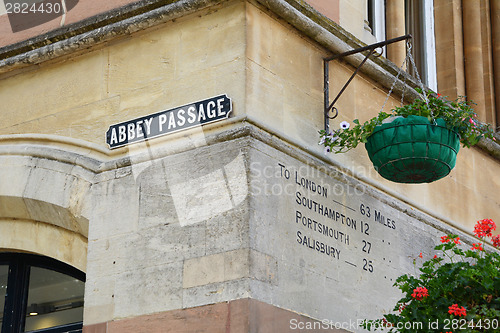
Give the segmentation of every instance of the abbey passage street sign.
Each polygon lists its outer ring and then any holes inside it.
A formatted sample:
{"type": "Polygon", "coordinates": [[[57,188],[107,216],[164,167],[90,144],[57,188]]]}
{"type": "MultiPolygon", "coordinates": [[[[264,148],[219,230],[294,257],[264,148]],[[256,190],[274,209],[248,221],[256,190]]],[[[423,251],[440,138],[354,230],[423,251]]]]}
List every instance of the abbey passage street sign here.
{"type": "Polygon", "coordinates": [[[160,136],[225,119],[227,119],[232,110],[231,99],[225,94],[171,109],[110,126],[106,134],[106,141],[110,149],[121,147],[133,143],[143,141],[160,136]]]}

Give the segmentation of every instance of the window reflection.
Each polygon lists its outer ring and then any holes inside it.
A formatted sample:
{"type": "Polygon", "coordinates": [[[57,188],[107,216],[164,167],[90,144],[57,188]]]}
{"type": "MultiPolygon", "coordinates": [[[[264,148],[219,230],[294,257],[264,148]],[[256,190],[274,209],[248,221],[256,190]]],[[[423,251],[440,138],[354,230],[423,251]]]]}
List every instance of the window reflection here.
{"type": "Polygon", "coordinates": [[[82,321],[83,315],[84,282],[67,275],[54,271],[37,267],[31,267],[29,283],[25,328],[25,332],[29,332],[46,328],[64,325],[82,321]]]}

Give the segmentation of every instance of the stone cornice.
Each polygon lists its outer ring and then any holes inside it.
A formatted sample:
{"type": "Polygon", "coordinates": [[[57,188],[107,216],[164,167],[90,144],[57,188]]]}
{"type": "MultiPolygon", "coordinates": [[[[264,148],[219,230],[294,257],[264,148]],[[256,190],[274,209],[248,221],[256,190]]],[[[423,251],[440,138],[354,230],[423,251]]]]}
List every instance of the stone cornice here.
{"type": "Polygon", "coordinates": [[[128,35],[175,19],[228,1],[222,0],[143,0],[84,20],[16,44],[0,48],[0,74],[42,63],[60,57],[72,54],[76,52],[86,50],[124,35],[128,35]]]}

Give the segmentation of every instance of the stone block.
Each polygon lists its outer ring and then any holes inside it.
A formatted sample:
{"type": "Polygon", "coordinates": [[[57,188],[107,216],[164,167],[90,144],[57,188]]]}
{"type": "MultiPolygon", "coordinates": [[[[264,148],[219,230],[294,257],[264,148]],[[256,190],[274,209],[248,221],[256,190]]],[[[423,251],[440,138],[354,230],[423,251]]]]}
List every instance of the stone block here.
{"type": "MultiPolygon", "coordinates": [[[[16,164],[9,166],[7,161],[3,158],[1,159],[0,176],[0,195],[5,196],[22,197],[24,191],[29,178],[30,168],[22,165],[25,164],[21,161],[17,161],[23,164],[16,164]]],[[[29,163],[29,159],[24,159],[25,162],[29,163]]]]}
{"type": "MultiPolygon", "coordinates": [[[[94,102],[102,98],[103,86],[103,58],[101,52],[91,52],[66,62],[42,66],[36,71],[30,71],[0,81],[0,99],[4,106],[9,105],[7,109],[2,110],[2,123],[0,127],[5,128],[32,120],[37,119],[68,109],[94,102]]],[[[60,122],[55,118],[49,126],[53,128],[64,128],[68,124],[60,122]]]]}
{"type": "Polygon", "coordinates": [[[143,87],[139,87],[134,89],[130,89],[120,94],[119,99],[119,113],[117,113],[115,123],[119,123],[127,120],[136,118],[168,109],[167,103],[170,101],[166,98],[164,83],[155,82],[143,87]]]}
{"type": "Polygon", "coordinates": [[[229,251],[241,248],[245,248],[249,246],[248,211],[247,205],[244,203],[227,212],[211,218],[206,223],[206,250],[207,254],[229,251]]]}
{"type": "Polygon", "coordinates": [[[126,253],[124,253],[124,247],[125,243],[123,235],[107,238],[103,238],[96,240],[89,240],[88,245],[88,259],[87,272],[89,276],[97,280],[103,277],[114,276],[122,271],[118,268],[124,265],[123,262],[126,258],[126,253]]]}
{"type": "Polygon", "coordinates": [[[248,62],[247,79],[247,113],[257,119],[261,122],[271,126],[281,132],[283,132],[282,123],[285,116],[284,103],[284,85],[275,73],[270,72],[263,67],[253,62],[248,62]]]}
{"type": "Polygon", "coordinates": [[[245,277],[244,279],[234,280],[187,288],[183,290],[183,307],[186,308],[221,302],[229,300],[244,298],[249,297],[249,280],[245,277]]]}
{"type": "Polygon", "coordinates": [[[249,275],[249,249],[240,249],[234,251],[224,252],[224,279],[229,281],[230,280],[234,280],[250,276],[249,275]]]}
{"type": "Polygon", "coordinates": [[[171,263],[176,261],[189,259],[199,257],[204,255],[206,251],[205,238],[205,225],[202,223],[196,225],[184,226],[177,224],[160,225],[146,229],[141,229],[136,233],[124,235],[118,240],[120,251],[118,252],[117,269],[119,272],[123,272],[171,263]]]}
{"type": "Polygon", "coordinates": [[[181,21],[179,29],[183,29],[180,35],[177,62],[175,70],[175,78],[178,79],[189,77],[193,77],[193,74],[203,69],[217,66],[223,63],[230,62],[237,58],[242,58],[245,53],[245,4],[240,2],[231,5],[203,16],[198,20],[181,21]]]}
{"type": "MultiPolygon", "coordinates": [[[[92,325],[101,323],[112,319],[114,310],[114,304],[109,304],[94,306],[88,305],[86,304],[84,308],[84,321],[85,325],[92,325]]],[[[85,327],[83,331],[86,331],[85,327]]]]}
{"type": "Polygon", "coordinates": [[[139,190],[135,181],[131,174],[117,179],[94,184],[91,191],[92,203],[91,207],[93,207],[92,216],[90,220],[89,240],[92,240],[114,236],[124,233],[128,233],[137,229],[139,210],[139,190]],[[115,221],[110,224],[109,221],[115,221]]]}
{"type": "Polygon", "coordinates": [[[64,110],[50,115],[32,120],[32,121],[20,124],[11,128],[12,133],[30,133],[53,134],[65,137],[70,137],[79,139],[94,143],[103,147],[107,147],[104,134],[107,130],[109,125],[122,120],[118,111],[119,107],[119,98],[115,97],[97,101],[73,108],[64,110]],[[56,124],[65,124],[63,127],[56,124]]]}
{"type": "Polygon", "coordinates": [[[22,195],[26,198],[43,201],[66,208],[68,206],[71,183],[75,181],[73,176],[44,168],[33,168],[30,173],[28,179],[24,194],[22,195]],[[57,192],[53,190],[57,188],[57,192]]]}
{"type": "Polygon", "coordinates": [[[0,219],[0,233],[2,237],[0,240],[0,248],[11,249],[26,251],[48,256],[69,264],[83,271],[86,269],[87,257],[86,258],[87,248],[86,239],[80,235],[62,228],[47,223],[43,223],[35,221],[18,219],[0,219]]]}
{"type": "Polygon", "coordinates": [[[189,259],[184,261],[183,278],[183,288],[189,288],[244,278],[249,276],[249,254],[248,249],[241,249],[232,251],[196,258],[189,259]]]}
{"type": "Polygon", "coordinates": [[[170,263],[159,265],[122,273],[116,276],[114,297],[115,307],[114,318],[122,318],[181,308],[183,303],[182,280],[182,261],[178,261],[170,263]]]}
{"type": "Polygon", "coordinates": [[[207,220],[234,209],[244,201],[247,195],[245,158],[242,152],[226,146],[214,146],[206,149],[202,148],[189,153],[177,156],[173,162],[165,165],[165,174],[179,221],[181,225],[193,224],[207,220]],[[217,154],[220,149],[224,150],[224,155],[217,154]],[[191,163],[182,163],[188,159],[191,163]]]}
{"type": "Polygon", "coordinates": [[[30,219],[31,217],[25,202],[21,197],[5,196],[0,196],[0,217],[23,219],[30,219]]]}
{"type": "Polygon", "coordinates": [[[225,281],[225,268],[224,253],[220,253],[218,254],[196,258],[189,259],[184,261],[183,278],[183,288],[189,288],[197,286],[210,284],[225,281]]]}
{"type": "Polygon", "coordinates": [[[366,2],[346,1],[339,1],[339,24],[345,29],[351,33],[359,39],[363,39],[364,33],[364,23],[366,12],[366,2]]]}
{"type": "Polygon", "coordinates": [[[180,36],[179,32],[172,29],[172,25],[168,24],[167,26],[155,31],[137,37],[133,39],[125,39],[111,46],[108,51],[109,57],[109,64],[107,76],[107,90],[108,96],[120,95],[124,92],[153,85],[167,79],[172,78],[175,67],[175,63],[177,48],[172,48],[171,45],[178,45],[180,36]]]}
{"type": "Polygon", "coordinates": [[[256,251],[250,250],[250,277],[258,280],[264,282],[271,284],[278,284],[278,261],[273,257],[256,251]]]}

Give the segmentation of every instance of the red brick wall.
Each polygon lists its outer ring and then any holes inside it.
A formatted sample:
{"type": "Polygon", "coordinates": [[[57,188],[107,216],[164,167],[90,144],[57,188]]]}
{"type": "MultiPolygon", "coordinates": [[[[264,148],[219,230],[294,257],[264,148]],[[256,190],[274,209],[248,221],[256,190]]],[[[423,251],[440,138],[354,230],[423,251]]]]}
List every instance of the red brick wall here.
{"type": "MultiPolygon", "coordinates": [[[[10,44],[16,43],[33,37],[47,33],[61,27],[62,16],[59,16],[49,21],[25,30],[13,32],[7,13],[0,16],[0,48],[10,44]]],[[[137,1],[138,0],[108,0],[104,1],[100,0],[79,0],[75,6],[70,10],[68,11],[64,20],[64,26],[74,23],[93,16],[137,1]]],[[[27,10],[29,15],[33,13],[27,10]]],[[[22,3],[22,1],[18,0],[17,2],[22,3]]]]}
{"type": "Polygon", "coordinates": [[[306,330],[309,332],[333,332],[340,333],[348,331],[325,327],[318,322],[299,314],[251,299],[243,299],[227,302],[180,310],[176,310],[155,314],[125,319],[87,326],[83,328],[83,333],[163,333],[167,332],[178,333],[194,333],[198,332],[211,333],[236,333],[253,332],[266,333],[299,332],[299,325],[308,325],[312,328],[315,322],[317,329],[306,330]]]}
{"type": "Polygon", "coordinates": [[[339,0],[306,0],[306,2],[307,2],[318,11],[332,20],[337,23],[339,23],[339,0]]]}

